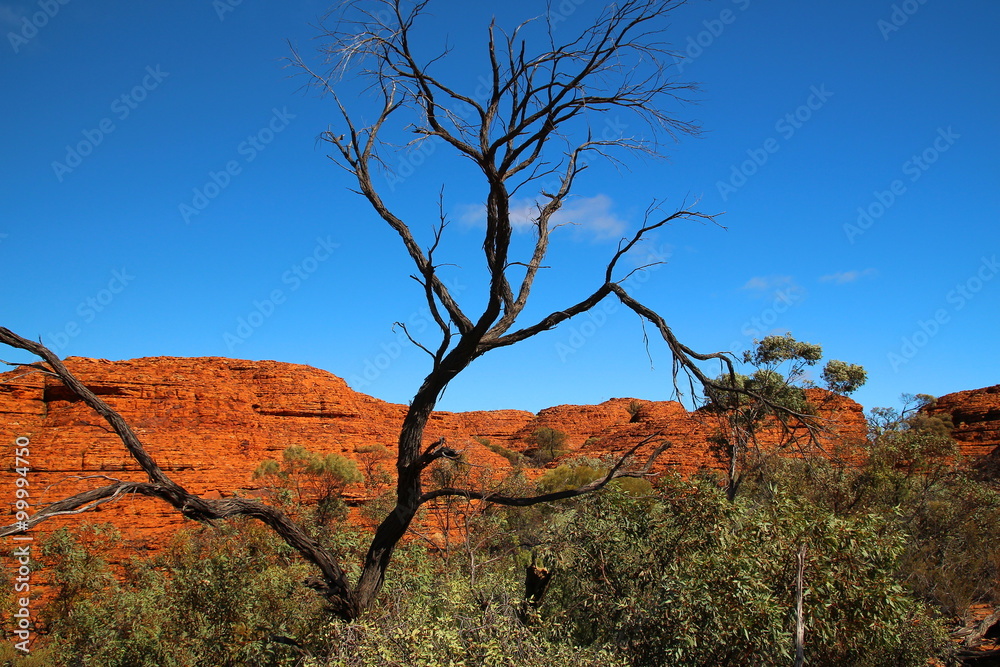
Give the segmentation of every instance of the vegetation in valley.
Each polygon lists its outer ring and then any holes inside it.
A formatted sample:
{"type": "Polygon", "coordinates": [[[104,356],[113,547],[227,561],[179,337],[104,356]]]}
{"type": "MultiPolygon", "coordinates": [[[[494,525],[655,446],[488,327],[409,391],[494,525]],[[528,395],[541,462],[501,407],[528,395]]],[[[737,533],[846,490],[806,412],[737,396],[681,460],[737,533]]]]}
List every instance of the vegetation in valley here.
{"type": "MultiPolygon", "coordinates": [[[[913,411],[875,410],[871,414],[867,461],[860,468],[821,458],[776,458],[747,477],[736,499],[728,498],[726,474],[707,470],[691,478],[620,479],[601,492],[546,505],[507,508],[453,499],[433,510],[451,513],[449,541],[432,546],[424,539],[410,539],[401,547],[388,584],[369,614],[350,622],[332,618],[321,599],[300,584],[312,575],[311,566],[260,524],[244,521],[185,531],[155,559],[131,561],[115,574],[100,557],[119,539],[113,531],[95,526],[76,536],[56,531],[45,546],[47,573],[60,592],[45,610],[43,647],[11,664],[103,665],[414,665],[787,665],[793,664],[797,555],[804,552],[803,597],[806,665],[926,665],[930,659],[954,661],[957,644],[948,637],[974,603],[1000,604],[1000,492],[965,473],[944,420],[913,411]],[[525,600],[525,569],[550,573],[551,580],[533,600],[525,600]]],[[[507,484],[544,493],[578,487],[606,475],[607,461],[571,458],[530,483],[517,473],[507,484]]],[[[298,502],[292,476],[302,488],[324,489],[322,459],[294,450],[272,474],[290,509],[298,502]]],[[[346,562],[357,562],[365,547],[364,532],[308,507],[299,508],[346,562]]],[[[435,481],[446,485],[471,472],[469,467],[444,461],[435,481]]],[[[318,491],[307,503],[314,508],[325,498],[318,491]]],[[[362,483],[348,469],[349,483],[362,483]]]]}

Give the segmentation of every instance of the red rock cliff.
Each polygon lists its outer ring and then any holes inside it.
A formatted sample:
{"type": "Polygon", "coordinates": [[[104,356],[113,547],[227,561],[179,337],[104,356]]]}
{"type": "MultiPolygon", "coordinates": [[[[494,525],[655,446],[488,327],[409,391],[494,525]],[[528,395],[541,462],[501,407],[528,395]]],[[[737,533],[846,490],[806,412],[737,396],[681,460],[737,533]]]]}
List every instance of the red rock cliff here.
{"type": "Polygon", "coordinates": [[[949,413],[955,426],[952,435],[958,443],[962,454],[976,461],[993,475],[1000,478],[1000,396],[1000,384],[989,387],[952,393],[938,398],[933,407],[926,409],[929,414],[949,413]]]}
{"type": "MultiPolygon", "coordinates": [[[[289,445],[301,445],[312,451],[354,457],[358,445],[381,444],[393,451],[405,408],[351,390],[341,378],[311,367],[268,361],[255,362],[216,358],[161,358],[114,362],[73,357],[65,361],[78,377],[128,420],[162,468],[189,491],[214,497],[258,491],[252,472],[264,458],[278,458],[289,445]]],[[[471,461],[487,469],[504,470],[510,463],[482,444],[483,439],[519,452],[530,448],[529,435],[546,425],[568,433],[570,453],[597,456],[623,452],[650,434],[672,442],[657,466],[686,474],[703,467],[723,467],[709,451],[708,440],[718,425],[704,413],[688,413],[681,404],[620,398],[594,406],[557,406],[536,414],[514,410],[434,414],[426,430],[427,443],[444,436],[471,461]]],[[[100,476],[139,480],[145,478],[117,438],[95,414],[53,378],[21,369],[0,375],[0,434],[8,445],[20,437],[30,440],[31,500],[34,507],[105,482],[100,476]]],[[[94,520],[111,520],[139,544],[161,544],[164,531],[172,532],[185,521],[164,503],[144,498],[124,498],[88,516],[94,520]]],[[[813,400],[827,399],[820,415],[839,431],[838,441],[863,439],[865,429],[861,405],[811,389],[813,400]]],[[[13,501],[13,472],[5,472],[0,480],[0,498],[13,501]]],[[[4,451],[0,468],[10,471],[14,464],[11,448],[4,451]]],[[[40,532],[53,529],[54,520],[38,528],[40,532]]]]}

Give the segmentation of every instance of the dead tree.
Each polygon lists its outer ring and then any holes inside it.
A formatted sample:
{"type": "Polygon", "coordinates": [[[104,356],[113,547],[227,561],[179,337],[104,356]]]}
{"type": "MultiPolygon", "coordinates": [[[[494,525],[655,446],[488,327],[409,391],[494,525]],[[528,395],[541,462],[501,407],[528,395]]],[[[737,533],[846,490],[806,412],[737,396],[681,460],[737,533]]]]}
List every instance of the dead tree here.
{"type": "Polygon", "coordinates": [[[338,164],[350,175],[353,188],[399,236],[415,267],[414,274],[441,336],[435,345],[410,340],[431,357],[430,369],[411,401],[398,437],[396,505],[375,530],[357,582],[350,582],[335,555],[274,507],[248,498],[205,499],[192,494],[168,477],[145,450],[138,436],[117,412],[76,379],[56,355],[42,345],[0,328],[0,342],[38,355],[35,370],[55,375],[110,424],[149,479],[145,482],[117,482],[53,503],[0,534],[17,533],[56,515],[82,512],[131,492],[163,499],[192,520],[207,522],[243,515],[260,519],[320,570],[310,584],[327,598],[336,615],[354,619],[371,606],[381,588],[394,550],[421,506],[440,497],[457,496],[503,505],[526,506],[598,491],[615,478],[645,476],[664,445],[652,452],[641,467],[630,462],[644,441],[625,454],[604,477],[581,488],[529,497],[510,497],[468,488],[424,489],[424,471],[438,459],[458,454],[441,439],[425,444],[426,426],[438,399],[450,382],[479,356],[530,339],[590,310],[607,298],[618,300],[657,330],[673,359],[673,388],[681,380],[726,391],[702,371],[698,363],[715,359],[733,372],[725,353],[699,354],[679,341],[663,317],[628,294],[622,282],[632,274],[619,265],[652,232],[680,220],[711,221],[713,217],[684,207],[667,215],[652,205],[638,231],[622,241],[581,298],[536,320],[524,322],[522,315],[549,248],[555,214],[570,196],[589,159],[616,160],[630,152],[657,154],[661,139],[695,129],[665,111],[689,87],[670,79],[672,58],[662,41],[668,12],[683,3],[678,1],[630,0],[609,6],[581,32],[560,42],[545,16],[505,34],[492,24],[484,31],[490,83],[484,96],[466,95],[435,76],[435,63],[449,51],[428,58],[418,55],[417,40],[428,0],[374,0],[349,3],[335,27],[325,33],[330,69],[319,72],[296,54],[291,61],[332,97],[339,116],[334,129],[323,134],[338,164]],[[487,187],[482,262],[490,283],[475,313],[459,302],[440,277],[437,251],[447,224],[443,212],[426,249],[418,242],[410,224],[381,197],[374,178],[391,146],[382,134],[388,128],[410,127],[417,141],[438,140],[464,158],[487,187]],[[537,194],[533,249],[528,257],[512,257],[512,195],[533,189],[537,194]],[[366,125],[337,93],[337,80],[345,71],[367,79],[379,106],[366,125]],[[593,137],[587,128],[592,116],[619,112],[641,122],[647,137],[593,137]],[[521,35],[540,26],[549,39],[535,52],[521,35]]]}

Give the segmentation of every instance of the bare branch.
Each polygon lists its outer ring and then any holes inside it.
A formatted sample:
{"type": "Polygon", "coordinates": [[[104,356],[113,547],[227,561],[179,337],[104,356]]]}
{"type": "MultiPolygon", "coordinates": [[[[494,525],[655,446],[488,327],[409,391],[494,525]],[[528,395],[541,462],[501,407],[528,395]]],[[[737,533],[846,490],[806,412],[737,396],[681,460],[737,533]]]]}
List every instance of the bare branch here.
{"type": "Polygon", "coordinates": [[[611,469],[602,477],[580,487],[573,489],[527,497],[519,496],[510,496],[466,489],[442,488],[424,493],[420,498],[421,504],[440,497],[462,497],[472,500],[480,500],[500,505],[523,507],[585,495],[602,489],[615,479],[627,477],[646,477],[652,474],[652,466],[661,454],[672,444],[665,440],[651,453],[642,467],[638,469],[624,469],[624,464],[643,446],[661,435],[655,434],[645,438],[622,455],[611,469]]]}
{"type": "Polygon", "coordinates": [[[64,384],[107,421],[122,441],[132,456],[148,476],[151,482],[163,486],[179,496],[186,495],[186,491],[171,481],[147,453],[137,435],[120,415],[76,378],[56,355],[43,345],[18,336],[6,328],[0,327],[0,342],[15,348],[25,350],[43,359],[64,384]]]}

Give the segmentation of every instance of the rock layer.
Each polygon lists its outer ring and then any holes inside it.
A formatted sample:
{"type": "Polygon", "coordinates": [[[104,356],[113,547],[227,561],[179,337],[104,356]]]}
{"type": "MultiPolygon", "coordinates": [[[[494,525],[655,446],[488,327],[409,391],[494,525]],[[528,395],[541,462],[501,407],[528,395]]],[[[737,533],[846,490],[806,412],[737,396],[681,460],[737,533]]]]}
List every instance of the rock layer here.
{"type": "Polygon", "coordinates": [[[951,415],[954,426],[952,436],[958,442],[963,455],[975,459],[989,455],[1000,445],[1000,384],[989,387],[957,392],[940,397],[927,412],[933,414],[947,413],[951,415]]]}
{"type": "MultiPolygon", "coordinates": [[[[340,377],[310,367],[271,361],[160,357],[117,362],[73,357],[65,361],[74,373],[129,421],[161,468],[189,491],[210,497],[259,493],[262,484],[251,474],[264,458],[280,459],[285,448],[296,444],[318,453],[337,453],[354,459],[360,445],[382,444],[392,453],[406,408],[353,391],[340,377]]],[[[680,403],[617,398],[595,406],[556,406],[535,414],[517,410],[434,413],[425,434],[427,444],[442,436],[482,470],[504,471],[511,464],[488,447],[485,442],[522,452],[531,448],[530,435],[545,425],[568,434],[569,455],[605,456],[619,454],[649,435],[671,443],[655,469],[688,474],[704,467],[723,468],[723,464],[710,450],[709,442],[719,425],[708,411],[688,412],[680,403]]],[[[105,423],[55,379],[23,368],[0,375],[0,434],[9,446],[22,437],[29,441],[31,503],[35,508],[78,491],[106,483],[106,478],[142,480],[144,475],[105,423]]],[[[936,408],[955,414],[956,432],[968,453],[985,453],[997,444],[1000,421],[1000,390],[999,386],[941,397],[936,408]]],[[[88,516],[91,520],[112,520],[137,547],[154,548],[185,521],[163,502],[142,498],[124,498],[88,516]]],[[[820,415],[835,434],[827,437],[824,452],[863,441],[866,428],[861,406],[851,400],[811,389],[810,399],[821,405],[820,415]]],[[[13,448],[5,450],[0,495],[10,503],[15,499],[13,448]]],[[[349,491],[355,501],[371,493],[360,486],[349,491]]],[[[36,530],[50,532],[59,522],[51,521],[36,530]]],[[[63,520],[74,524],[80,517],[63,520]]]]}

